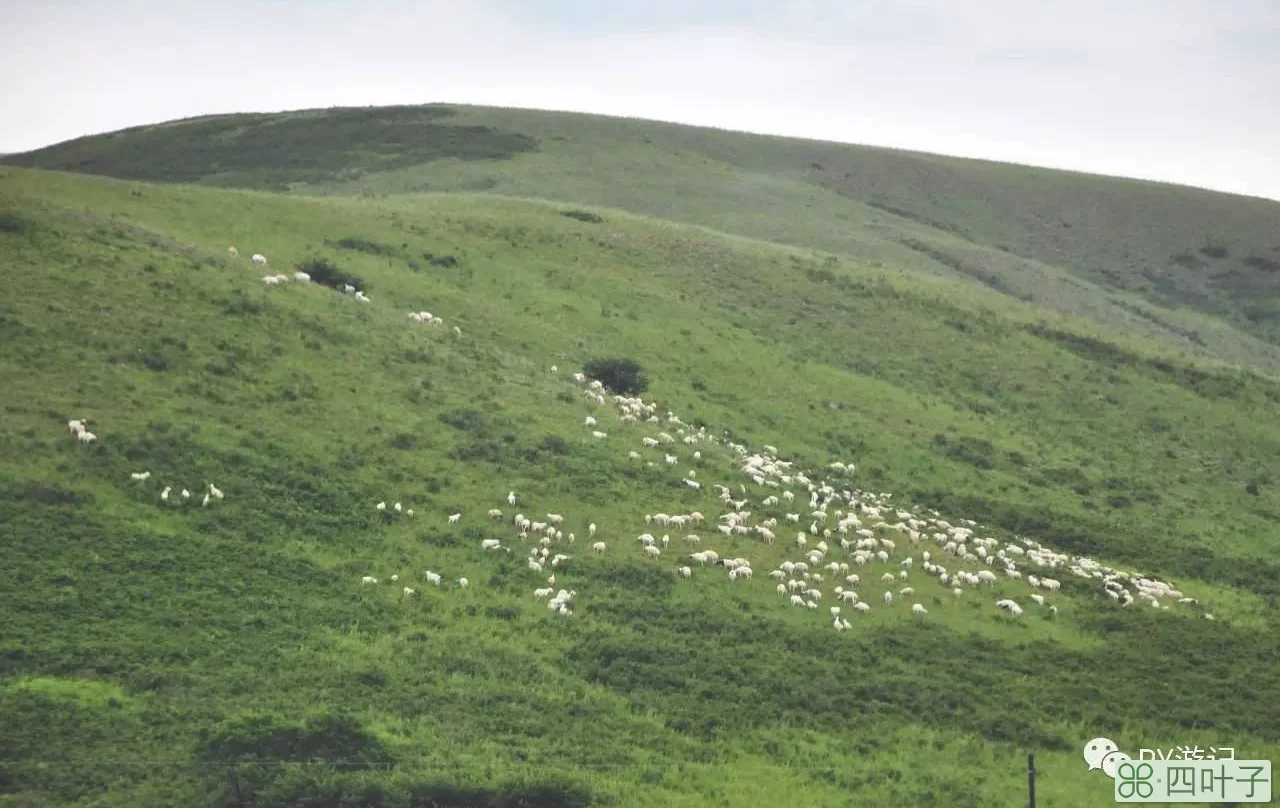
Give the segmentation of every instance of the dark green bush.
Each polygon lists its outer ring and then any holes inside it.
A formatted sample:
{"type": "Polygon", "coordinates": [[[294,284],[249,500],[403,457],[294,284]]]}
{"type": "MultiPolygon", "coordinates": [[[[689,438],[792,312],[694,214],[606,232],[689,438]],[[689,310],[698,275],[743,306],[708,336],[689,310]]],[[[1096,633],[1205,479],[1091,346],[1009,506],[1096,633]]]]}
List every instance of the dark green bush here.
{"type": "Polygon", "coordinates": [[[577,220],[590,223],[603,223],[604,219],[597,214],[586,211],[578,210],[570,210],[566,211],[562,211],[561,215],[577,220]]]}
{"type": "Polygon", "coordinates": [[[314,257],[297,265],[297,269],[309,274],[313,282],[340,290],[343,284],[349,284],[359,290],[368,292],[368,288],[362,279],[339,268],[328,259],[321,257],[314,257]]]}
{"type": "Polygon", "coordinates": [[[337,246],[345,249],[378,255],[390,255],[396,252],[395,248],[391,246],[356,237],[345,237],[335,242],[337,246]]]}
{"type": "Polygon", "coordinates": [[[626,395],[637,395],[648,388],[648,382],[642,368],[635,360],[628,358],[592,359],[583,365],[585,375],[597,380],[616,393],[626,395]]]}

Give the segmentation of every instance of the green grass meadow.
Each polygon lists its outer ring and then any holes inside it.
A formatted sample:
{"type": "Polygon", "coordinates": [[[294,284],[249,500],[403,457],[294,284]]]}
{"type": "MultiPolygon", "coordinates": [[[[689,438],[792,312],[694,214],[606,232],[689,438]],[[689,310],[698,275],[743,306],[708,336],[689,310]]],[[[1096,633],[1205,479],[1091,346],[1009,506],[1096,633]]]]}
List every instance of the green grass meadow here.
{"type": "MultiPolygon", "coordinates": [[[[462,108],[379,129],[359,118],[305,128],[285,117],[209,119],[198,138],[180,124],[108,136],[0,160],[0,465],[0,807],[217,806],[973,807],[1026,805],[1026,754],[1036,753],[1038,806],[1092,808],[1112,802],[1110,780],[1083,762],[1082,743],[1105,735],[1125,749],[1231,745],[1239,758],[1280,759],[1280,477],[1280,385],[1270,321],[1271,287],[1218,287],[1174,263],[1163,292],[1134,269],[1117,282],[1104,271],[1129,230],[1104,231],[1106,205],[1129,206],[1136,265],[1223,239],[1230,261],[1269,254],[1280,205],[1178,188],[923,156],[583,116],[462,108]],[[1057,569],[1056,612],[1030,603],[1025,581],[1007,579],[957,596],[918,569],[890,587],[879,576],[927,548],[947,568],[970,568],[929,540],[856,570],[871,611],[834,632],[830,576],[818,611],[791,607],[766,573],[800,554],[793,536],[808,525],[808,488],[795,483],[796,502],[767,507],[726,440],[757,450],[770,443],[815,481],[891,494],[894,507],[977,521],[976,536],[1032,538],[1055,550],[1172,582],[1197,604],[1118,606],[1097,582],[1057,569]],[[626,423],[611,402],[599,407],[569,375],[598,357],[629,357],[642,364],[664,423],[626,423]],[[563,565],[534,573],[510,517],[564,514],[563,565]],[[750,501],[751,524],[777,517],[777,543],[716,533],[720,483],[750,501]],[[262,282],[320,260],[359,280],[369,304],[319,284],[262,282]],[[730,581],[723,568],[689,565],[688,531],[722,556],[750,558],[754,580],[730,581]],[[671,412],[720,441],[649,448],[671,412]],[[575,595],[572,615],[556,615],[532,595],[550,573],[575,595]],[[1042,237],[1027,217],[1063,217],[1098,243],[1087,255],[1073,233],[1042,237]],[[646,526],[645,514],[698,512],[708,521],[691,529],[646,526]],[[1154,226],[1172,209],[1203,226],[1176,229],[1186,245],[1154,226]],[[673,539],[660,558],[647,558],[635,537],[646,531],[673,539]],[[81,446],[66,425],[84,417],[98,441],[81,446]],[[215,144],[238,137],[256,150],[226,156],[215,144]],[[909,584],[916,594],[883,606],[880,594],[909,584]],[[445,320],[438,329],[407,318],[425,309],[445,320]],[[415,515],[378,513],[376,502],[400,502],[415,515]],[[1025,606],[1017,619],[994,606],[1004,596],[1025,606]],[[201,507],[209,482],[226,496],[201,507]]],[[[828,560],[849,560],[833,538],[828,560]]]]}

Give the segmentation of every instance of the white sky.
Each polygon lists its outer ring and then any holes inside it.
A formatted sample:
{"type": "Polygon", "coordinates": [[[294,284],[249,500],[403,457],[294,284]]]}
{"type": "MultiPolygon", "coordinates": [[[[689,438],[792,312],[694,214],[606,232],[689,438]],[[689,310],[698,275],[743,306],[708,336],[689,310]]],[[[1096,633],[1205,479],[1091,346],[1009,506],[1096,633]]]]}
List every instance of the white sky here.
{"type": "Polygon", "coordinates": [[[531,0],[298,0],[205,2],[148,0],[28,3],[0,0],[0,153],[28,150],[77,136],[194,115],[345,105],[445,102],[597,112],[959,155],[1174,182],[1280,199],[1280,0],[782,0],[531,0]]]}

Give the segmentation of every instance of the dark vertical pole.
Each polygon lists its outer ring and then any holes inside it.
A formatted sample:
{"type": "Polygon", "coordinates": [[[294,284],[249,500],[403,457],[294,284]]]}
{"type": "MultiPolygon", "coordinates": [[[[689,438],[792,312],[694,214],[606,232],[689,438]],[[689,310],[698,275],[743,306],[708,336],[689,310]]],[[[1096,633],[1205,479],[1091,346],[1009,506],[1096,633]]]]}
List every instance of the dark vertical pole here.
{"type": "Polygon", "coordinates": [[[1029,808],[1036,808],[1035,783],[1035,777],[1036,773],[1035,766],[1035,758],[1034,753],[1028,753],[1028,778],[1029,800],[1029,808]]]}
{"type": "Polygon", "coordinates": [[[245,806],[245,799],[241,790],[238,773],[234,764],[228,767],[228,777],[232,792],[236,801],[237,806],[245,806]]]}

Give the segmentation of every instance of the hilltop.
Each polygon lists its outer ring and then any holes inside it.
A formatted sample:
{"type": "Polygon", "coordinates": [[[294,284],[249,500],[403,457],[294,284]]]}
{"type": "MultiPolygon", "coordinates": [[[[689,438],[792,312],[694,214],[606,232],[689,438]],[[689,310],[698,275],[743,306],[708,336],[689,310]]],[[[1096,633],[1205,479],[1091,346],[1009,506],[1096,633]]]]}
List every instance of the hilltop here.
{"type": "Polygon", "coordinates": [[[1280,365],[1280,203],[1163,184],[902,151],[593,115],[439,104],[414,107],[352,108],[204,117],[94,136],[0,159],[1,163],[152,181],[195,183],[307,194],[390,194],[477,191],[612,207],[840,255],[864,262],[954,277],[1066,314],[1091,318],[1106,330],[1160,341],[1182,353],[1275,371],[1280,365]]]}
{"type": "Polygon", "coordinates": [[[1280,751],[1276,612],[1280,384],[1263,375],[1198,362],[971,284],[610,209],[479,194],[303,197],[0,168],[0,250],[11,280],[1,304],[0,523],[5,525],[4,639],[0,640],[0,799],[19,806],[377,805],[864,806],[1016,804],[1023,798],[1025,751],[1036,750],[1045,804],[1088,807],[1110,799],[1110,783],[1080,761],[1082,740],[1109,735],[1125,749],[1232,745],[1241,757],[1275,759],[1280,751]],[[1006,548],[1018,535],[1067,555],[1168,581],[1196,603],[1119,605],[1095,578],[1017,563],[1062,583],[1039,607],[1026,580],[1006,577],[956,596],[923,568],[923,551],[951,570],[984,568],[891,529],[891,560],[859,566],[834,535],[823,563],[852,564],[869,614],[844,606],[851,630],[833,631],[836,576],[828,572],[818,610],[793,607],[768,573],[803,556],[793,538],[810,527],[808,487],[796,476],[774,487],[755,484],[732,444],[775,455],[812,480],[918,516],[965,524],[1006,548]],[[643,366],[658,423],[623,421],[611,398],[601,407],[571,375],[598,357],[630,357],[643,366]],[[535,573],[511,519],[565,516],[551,551],[571,558],[535,573]],[[720,484],[745,503],[750,526],[778,519],[774,545],[757,534],[722,536],[720,484]],[[722,557],[750,559],[751,581],[690,561],[689,531],[722,557]],[[321,283],[263,284],[262,275],[302,270],[364,290],[368,304],[321,283]],[[533,591],[548,586],[575,592],[571,615],[553,614],[533,591]],[[704,514],[698,529],[652,526],[646,514],[704,514]],[[638,535],[672,536],[660,557],[645,556],[638,535]],[[83,417],[97,440],[82,446],[67,428],[83,417]],[[913,556],[908,582],[880,583],[913,556]],[[426,309],[445,322],[436,329],[406,316],[426,309]],[[1006,596],[1024,605],[1019,618],[995,607],[1006,596]],[[198,505],[210,482],[226,497],[198,505]],[[650,448],[663,430],[677,442],[650,448]]]}

